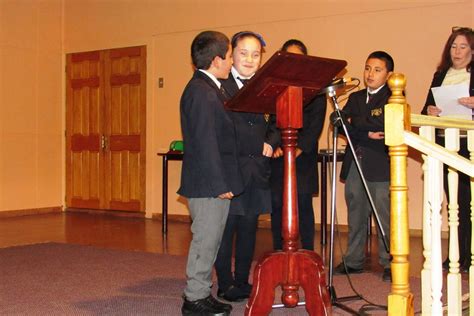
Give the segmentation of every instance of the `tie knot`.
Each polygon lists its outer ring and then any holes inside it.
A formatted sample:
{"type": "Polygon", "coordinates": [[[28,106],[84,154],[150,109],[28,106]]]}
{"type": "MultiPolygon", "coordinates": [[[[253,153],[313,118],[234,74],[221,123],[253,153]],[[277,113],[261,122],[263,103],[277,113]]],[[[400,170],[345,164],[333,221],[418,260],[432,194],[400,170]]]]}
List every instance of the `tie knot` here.
{"type": "Polygon", "coordinates": [[[238,77],[237,79],[244,85],[246,85],[250,79],[246,79],[238,77]]]}
{"type": "Polygon", "coordinates": [[[368,102],[370,102],[373,98],[375,94],[376,93],[368,93],[367,103],[368,102]]]}

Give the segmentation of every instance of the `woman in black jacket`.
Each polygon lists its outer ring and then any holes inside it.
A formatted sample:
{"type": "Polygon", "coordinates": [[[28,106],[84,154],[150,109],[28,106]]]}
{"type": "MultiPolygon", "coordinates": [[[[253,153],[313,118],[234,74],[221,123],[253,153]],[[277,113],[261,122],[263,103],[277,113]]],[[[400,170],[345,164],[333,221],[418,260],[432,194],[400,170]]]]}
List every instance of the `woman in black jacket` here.
{"type": "MultiPolygon", "coordinates": [[[[474,78],[473,73],[474,33],[472,29],[467,27],[457,28],[456,26],[446,43],[443,52],[441,61],[435,73],[430,87],[436,87],[457,84],[469,84],[469,96],[463,97],[457,100],[461,105],[474,108],[474,78]]],[[[470,177],[460,172],[459,177],[458,197],[459,213],[458,242],[459,240],[459,260],[460,268],[463,272],[468,270],[471,262],[471,231],[470,208],[470,177]]],[[[441,114],[441,110],[436,104],[431,89],[430,89],[423,109],[422,114],[437,116],[441,114]]],[[[469,159],[469,152],[467,148],[467,138],[465,134],[460,138],[460,149],[459,154],[468,159],[469,159]]],[[[438,133],[436,139],[437,143],[444,145],[444,135],[438,133]]],[[[446,165],[444,169],[445,181],[445,190],[447,193],[447,169],[446,165]]],[[[449,264],[449,258],[443,264],[443,268],[447,269],[449,264]]]]}

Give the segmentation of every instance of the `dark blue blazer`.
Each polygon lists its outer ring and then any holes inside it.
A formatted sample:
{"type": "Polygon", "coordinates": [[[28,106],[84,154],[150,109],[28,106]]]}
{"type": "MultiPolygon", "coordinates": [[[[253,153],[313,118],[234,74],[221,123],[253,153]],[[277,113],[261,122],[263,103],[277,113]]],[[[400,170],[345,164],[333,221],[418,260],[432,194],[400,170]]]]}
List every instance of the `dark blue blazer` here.
{"type": "Polygon", "coordinates": [[[182,95],[180,105],[181,125],[184,143],[184,152],[181,179],[181,185],[177,194],[190,198],[216,197],[222,193],[231,192],[235,195],[240,194],[243,189],[242,180],[237,158],[236,139],[234,125],[228,113],[222,104],[226,99],[213,81],[205,74],[200,71],[196,71],[187,85],[182,95]]]}
{"type": "MultiPolygon", "coordinates": [[[[275,125],[270,122],[265,120],[264,114],[259,113],[231,112],[231,116],[235,126],[236,130],[238,157],[244,183],[246,187],[251,181],[254,187],[269,189],[269,179],[270,173],[269,158],[262,155],[264,142],[268,143],[275,149],[279,144],[279,133],[275,125]]],[[[230,96],[234,96],[239,90],[236,82],[231,73],[228,79],[221,81],[223,86],[230,96]]]]}
{"type": "MultiPolygon", "coordinates": [[[[238,160],[241,171],[245,192],[254,191],[252,194],[245,194],[232,200],[230,211],[231,214],[241,214],[251,211],[259,213],[266,213],[271,211],[270,185],[269,187],[270,172],[269,157],[262,156],[264,142],[268,143],[275,149],[279,144],[280,137],[275,125],[270,121],[265,120],[264,114],[259,113],[231,112],[231,117],[234,123],[236,132],[237,144],[238,160]],[[268,194],[264,194],[262,190],[268,190],[268,194]]],[[[229,96],[234,96],[239,90],[238,86],[231,73],[228,79],[220,81],[229,96]]]]}
{"type": "MultiPolygon", "coordinates": [[[[380,182],[389,181],[390,177],[390,163],[388,153],[388,149],[385,143],[384,139],[378,140],[369,139],[368,134],[369,131],[375,132],[384,131],[384,108],[391,94],[387,84],[375,94],[370,102],[366,104],[367,96],[367,89],[360,90],[351,94],[346,105],[342,110],[351,118],[351,123],[347,125],[350,138],[355,148],[359,148],[362,153],[361,167],[367,181],[380,182]]],[[[346,180],[350,167],[354,160],[353,155],[347,144],[340,175],[342,180],[346,180]]]]}

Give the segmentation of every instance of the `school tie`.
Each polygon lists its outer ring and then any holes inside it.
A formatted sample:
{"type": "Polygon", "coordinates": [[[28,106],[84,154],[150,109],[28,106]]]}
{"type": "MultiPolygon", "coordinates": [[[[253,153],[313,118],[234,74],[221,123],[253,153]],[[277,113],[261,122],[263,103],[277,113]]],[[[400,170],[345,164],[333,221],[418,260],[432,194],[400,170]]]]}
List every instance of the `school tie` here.
{"type": "Polygon", "coordinates": [[[222,95],[223,95],[226,100],[230,99],[231,98],[229,94],[227,92],[223,86],[222,84],[220,87],[220,91],[222,95]]]}
{"type": "Polygon", "coordinates": [[[368,97],[367,102],[368,103],[372,100],[375,94],[376,93],[368,93],[368,97]]]}
{"type": "Polygon", "coordinates": [[[245,86],[248,82],[250,79],[244,79],[239,77],[237,78],[240,82],[241,80],[241,83],[245,86]]]}

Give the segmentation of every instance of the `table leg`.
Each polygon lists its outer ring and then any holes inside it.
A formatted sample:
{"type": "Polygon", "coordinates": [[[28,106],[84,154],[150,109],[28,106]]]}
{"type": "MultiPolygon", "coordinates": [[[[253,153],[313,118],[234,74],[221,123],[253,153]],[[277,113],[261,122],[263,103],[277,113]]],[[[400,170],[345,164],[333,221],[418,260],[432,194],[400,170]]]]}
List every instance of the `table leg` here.
{"type": "Polygon", "coordinates": [[[164,236],[167,232],[167,228],[168,198],[168,157],[165,155],[163,155],[163,161],[162,170],[163,174],[162,177],[162,232],[164,236]]]}
{"type": "Polygon", "coordinates": [[[321,215],[321,229],[320,233],[321,239],[320,243],[324,245],[326,244],[327,234],[326,227],[327,229],[327,163],[328,155],[322,155],[321,172],[321,197],[320,195],[321,200],[320,204],[321,206],[320,210],[321,212],[320,217],[321,215]]]}

